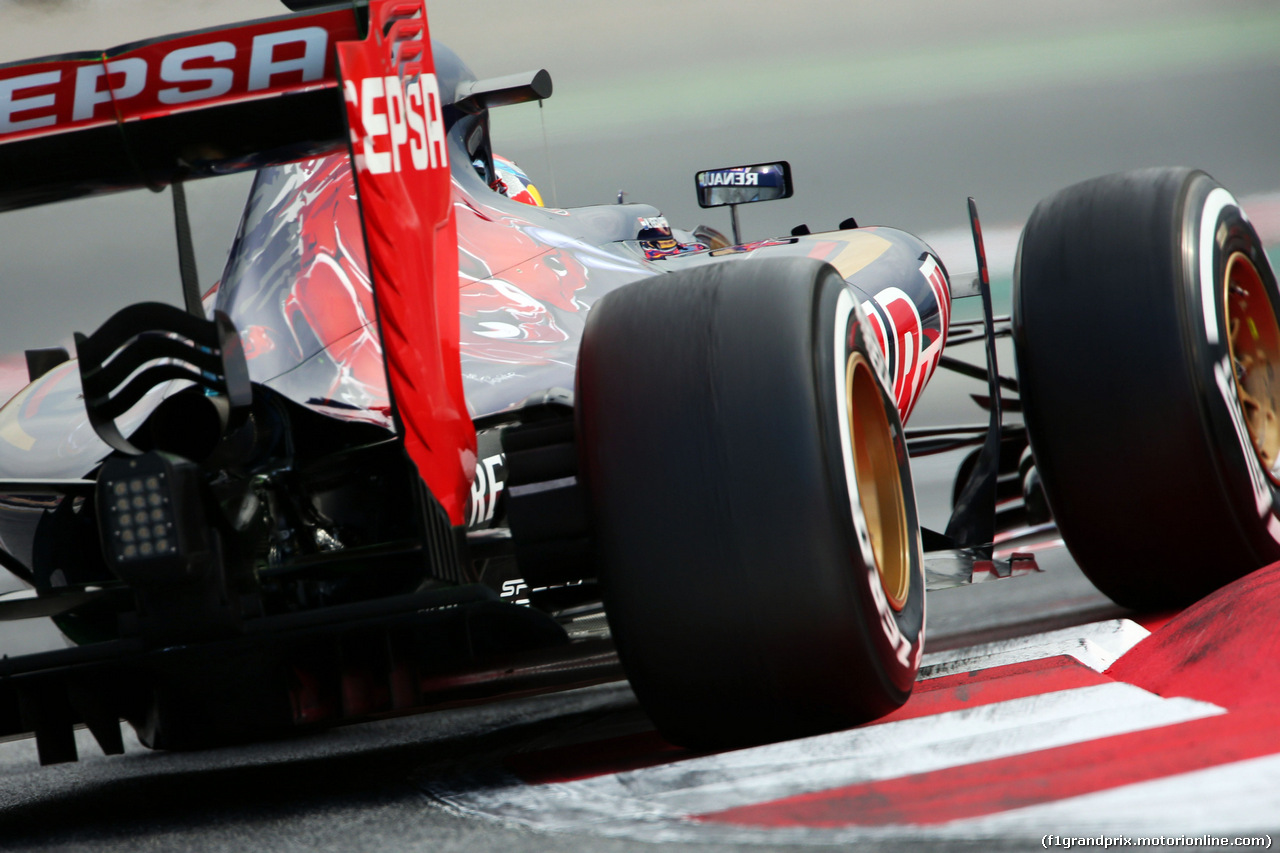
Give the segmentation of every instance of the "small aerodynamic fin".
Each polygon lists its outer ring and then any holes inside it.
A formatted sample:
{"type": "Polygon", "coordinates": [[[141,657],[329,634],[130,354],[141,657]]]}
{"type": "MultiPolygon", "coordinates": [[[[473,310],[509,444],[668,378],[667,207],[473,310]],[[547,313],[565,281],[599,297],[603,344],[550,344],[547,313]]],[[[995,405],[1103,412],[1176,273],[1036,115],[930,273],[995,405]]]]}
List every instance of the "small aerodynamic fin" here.
{"type": "Polygon", "coordinates": [[[996,491],[999,463],[1002,423],[1000,380],[995,342],[996,336],[984,242],[975,200],[971,196],[968,200],[968,210],[978,270],[978,280],[982,302],[990,417],[988,429],[978,460],[955,502],[955,508],[944,534],[961,547],[976,548],[986,559],[992,555],[996,510],[996,491]]]}

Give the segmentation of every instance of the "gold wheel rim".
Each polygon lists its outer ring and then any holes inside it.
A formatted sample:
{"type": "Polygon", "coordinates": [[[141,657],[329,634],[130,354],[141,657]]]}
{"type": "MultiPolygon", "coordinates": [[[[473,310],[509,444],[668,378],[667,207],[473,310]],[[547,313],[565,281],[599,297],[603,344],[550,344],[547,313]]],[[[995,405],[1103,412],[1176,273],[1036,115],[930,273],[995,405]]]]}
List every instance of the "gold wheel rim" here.
{"type": "Polygon", "coordinates": [[[1237,395],[1256,454],[1273,482],[1280,483],[1274,470],[1280,455],[1280,379],[1276,372],[1280,362],[1280,331],[1273,306],[1256,267],[1244,253],[1236,252],[1229,257],[1223,282],[1229,345],[1237,395]]]}
{"type": "Polygon", "coordinates": [[[858,352],[849,356],[846,372],[846,391],[858,500],[867,524],[878,575],[888,602],[895,611],[903,610],[909,594],[911,578],[905,506],[896,446],[879,384],[867,360],[858,352]]]}

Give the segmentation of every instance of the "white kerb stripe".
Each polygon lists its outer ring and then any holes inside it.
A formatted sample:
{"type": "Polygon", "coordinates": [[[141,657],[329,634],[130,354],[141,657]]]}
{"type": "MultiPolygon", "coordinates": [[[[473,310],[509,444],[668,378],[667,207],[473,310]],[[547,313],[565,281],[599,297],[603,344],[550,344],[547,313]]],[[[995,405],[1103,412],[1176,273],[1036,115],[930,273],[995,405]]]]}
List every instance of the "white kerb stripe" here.
{"type": "Polygon", "coordinates": [[[590,829],[605,835],[646,836],[655,820],[668,820],[842,786],[929,772],[1188,721],[1224,713],[1218,706],[1183,698],[1164,699],[1132,685],[1116,683],[1060,691],[925,717],[882,724],[795,741],[695,758],[660,766],[562,783],[528,785],[511,776],[486,778],[480,785],[427,782],[428,791],[461,812],[547,829],[564,830],[590,829]]]}

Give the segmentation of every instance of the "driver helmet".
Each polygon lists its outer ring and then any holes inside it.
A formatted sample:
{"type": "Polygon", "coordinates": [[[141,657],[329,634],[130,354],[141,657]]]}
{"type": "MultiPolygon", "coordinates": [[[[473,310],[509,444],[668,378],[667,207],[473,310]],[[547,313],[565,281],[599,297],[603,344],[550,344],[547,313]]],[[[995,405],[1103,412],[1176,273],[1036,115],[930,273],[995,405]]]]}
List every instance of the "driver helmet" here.
{"type": "Polygon", "coordinates": [[[637,238],[647,260],[657,260],[674,255],[697,251],[702,251],[708,248],[705,244],[697,242],[680,242],[665,217],[660,215],[639,217],[637,238]]]}
{"type": "Polygon", "coordinates": [[[666,218],[662,216],[654,216],[652,217],[639,217],[637,239],[645,249],[652,249],[668,253],[675,251],[678,245],[677,241],[666,218]]]}
{"type": "Polygon", "coordinates": [[[537,207],[545,206],[541,196],[529,177],[515,162],[494,153],[493,160],[496,175],[494,183],[494,189],[514,200],[537,207]]]}

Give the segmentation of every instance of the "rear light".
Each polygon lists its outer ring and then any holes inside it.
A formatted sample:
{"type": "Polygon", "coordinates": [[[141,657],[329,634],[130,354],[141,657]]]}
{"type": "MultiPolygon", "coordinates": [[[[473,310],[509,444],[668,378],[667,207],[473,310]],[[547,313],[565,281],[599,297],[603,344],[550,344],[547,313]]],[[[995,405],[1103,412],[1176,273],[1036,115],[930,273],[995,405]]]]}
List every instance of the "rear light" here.
{"type": "Polygon", "coordinates": [[[200,474],[197,465],[179,457],[155,451],[136,456],[114,457],[105,462],[98,478],[98,502],[103,550],[108,562],[123,580],[181,580],[200,570],[193,563],[193,558],[204,556],[209,549],[200,493],[200,474]]]}

